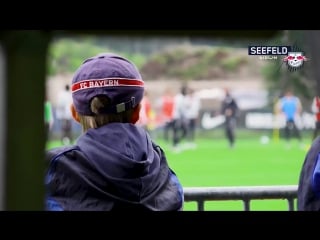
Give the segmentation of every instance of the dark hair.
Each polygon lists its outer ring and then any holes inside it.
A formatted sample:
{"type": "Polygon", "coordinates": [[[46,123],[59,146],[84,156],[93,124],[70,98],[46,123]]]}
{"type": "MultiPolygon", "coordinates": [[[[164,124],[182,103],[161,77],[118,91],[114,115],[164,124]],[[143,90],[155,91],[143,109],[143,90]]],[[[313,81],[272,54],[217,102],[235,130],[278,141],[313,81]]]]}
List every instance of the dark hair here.
{"type": "Polygon", "coordinates": [[[188,94],[187,93],[188,87],[185,85],[184,84],[181,88],[181,93],[184,95],[188,94]]]}

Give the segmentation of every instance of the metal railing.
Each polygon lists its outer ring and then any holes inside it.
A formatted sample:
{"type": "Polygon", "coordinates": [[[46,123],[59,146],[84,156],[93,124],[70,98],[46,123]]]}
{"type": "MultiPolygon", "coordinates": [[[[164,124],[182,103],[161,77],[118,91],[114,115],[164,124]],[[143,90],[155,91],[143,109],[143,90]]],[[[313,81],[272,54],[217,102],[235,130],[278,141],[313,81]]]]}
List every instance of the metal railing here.
{"type": "Polygon", "coordinates": [[[216,201],[220,200],[224,201],[231,200],[239,200],[243,201],[244,205],[244,211],[250,211],[250,201],[260,199],[258,200],[273,199],[287,199],[288,203],[288,211],[295,211],[294,201],[297,197],[297,185],[282,185],[278,186],[254,186],[220,187],[184,187],[184,194],[185,202],[197,202],[197,211],[204,211],[204,205],[205,201],[216,201]]]}

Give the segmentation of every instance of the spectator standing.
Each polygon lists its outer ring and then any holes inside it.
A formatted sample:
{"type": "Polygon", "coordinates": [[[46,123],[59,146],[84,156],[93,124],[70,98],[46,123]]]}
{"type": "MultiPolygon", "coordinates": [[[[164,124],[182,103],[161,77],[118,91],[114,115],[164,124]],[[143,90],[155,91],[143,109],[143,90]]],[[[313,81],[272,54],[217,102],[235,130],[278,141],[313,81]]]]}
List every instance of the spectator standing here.
{"type": "Polygon", "coordinates": [[[305,156],[303,164],[300,171],[300,175],[298,184],[297,197],[297,211],[320,211],[320,155],[319,151],[320,147],[320,137],[316,137],[306,155],[305,156]]]}

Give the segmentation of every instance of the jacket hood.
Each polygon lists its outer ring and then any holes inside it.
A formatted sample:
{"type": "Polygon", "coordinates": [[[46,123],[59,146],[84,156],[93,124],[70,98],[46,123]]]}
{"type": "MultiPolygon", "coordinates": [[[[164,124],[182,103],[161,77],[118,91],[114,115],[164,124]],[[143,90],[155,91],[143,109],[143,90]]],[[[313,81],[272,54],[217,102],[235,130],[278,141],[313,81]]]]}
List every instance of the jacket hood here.
{"type": "Polygon", "coordinates": [[[125,201],[136,202],[140,202],[152,195],[159,188],[165,183],[167,176],[161,176],[161,158],[164,158],[162,150],[153,143],[148,133],[140,127],[129,123],[111,123],[96,129],[90,129],[78,139],[77,144],[80,149],[84,154],[93,173],[86,176],[91,183],[92,186],[102,192],[111,193],[113,197],[125,201]]]}

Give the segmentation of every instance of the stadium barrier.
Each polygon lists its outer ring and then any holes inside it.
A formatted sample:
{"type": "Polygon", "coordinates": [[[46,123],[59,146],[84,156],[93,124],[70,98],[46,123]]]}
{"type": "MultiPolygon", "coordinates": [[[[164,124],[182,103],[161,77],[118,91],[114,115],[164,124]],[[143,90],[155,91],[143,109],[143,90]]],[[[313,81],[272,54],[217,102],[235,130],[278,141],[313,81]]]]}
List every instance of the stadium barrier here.
{"type": "Polygon", "coordinates": [[[218,201],[239,200],[243,201],[244,207],[244,211],[250,211],[250,201],[260,199],[258,200],[271,199],[286,199],[288,202],[288,211],[295,211],[295,207],[294,202],[297,197],[297,193],[298,185],[282,185],[278,186],[254,186],[220,187],[184,187],[184,194],[185,202],[197,202],[197,211],[204,211],[204,205],[205,201],[218,201]]]}

